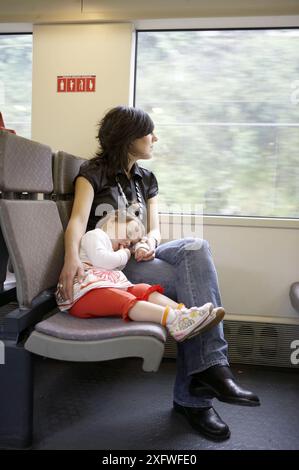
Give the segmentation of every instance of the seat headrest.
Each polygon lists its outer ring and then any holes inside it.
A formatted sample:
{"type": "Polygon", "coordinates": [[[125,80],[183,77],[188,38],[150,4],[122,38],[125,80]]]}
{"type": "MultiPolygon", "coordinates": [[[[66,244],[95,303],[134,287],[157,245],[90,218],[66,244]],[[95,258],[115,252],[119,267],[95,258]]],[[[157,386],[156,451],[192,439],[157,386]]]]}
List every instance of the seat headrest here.
{"type": "Polygon", "coordinates": [[[51,193],[53,190],[52,173],[52,152],[49,146],[21,137],[5,131],[0,131],[0,190],[4,192],[18,192],[41,193],[51,193]]]}
{"type": "Polygon", "coordinates": [[[74,189],[73,182],[79,171],[81,164],[86,161],[86,159],[80,158],[62,151],[58,151],[54,156],[53,171],[54,189],[54,193],[59,195],[64,194],[74,194],[74,189]]]}
{"type": "Polygon", "coordinates": [[[291,303],[294,309],[298,312],[299,312],[299,282],[296,282],[291,285],[289,294],[290,296],[291,303]]]}

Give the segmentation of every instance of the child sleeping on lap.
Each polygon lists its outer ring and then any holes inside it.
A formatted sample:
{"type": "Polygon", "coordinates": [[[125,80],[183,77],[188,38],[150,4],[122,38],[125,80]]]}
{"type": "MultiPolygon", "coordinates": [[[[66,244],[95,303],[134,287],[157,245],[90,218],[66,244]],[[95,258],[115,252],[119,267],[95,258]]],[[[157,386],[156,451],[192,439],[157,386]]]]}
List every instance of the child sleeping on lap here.
{"type": "Polygon", "coordinates": [[[128,280],[122,271],[133,254],[137,258],[143,251],[149,251],[149,247],[144,236],[144,227],[137,217],[127,212],[119,211],[113,211],[99,221],[95,229],[85,233],[81,240],[79,254],[84,267],[84,279],[80,284],[75,277],[73,287],[73,300],[63,300],[58,285],[55,298],[61,311],[67,310],[71,315],[81,318],[116,316],[122,317],[126,321],[142,321],[159,323],[166,327],[175,340],[180,342],[199,334],[211,328],[220,322],[226,313],[222,307],[214,308],[213,304],[209,302],[202,306],[187,308],[182,304],[178,304],[163,294],[164,288],[160,285],[151,285],[143,283],[133,284],[128,280]]]}

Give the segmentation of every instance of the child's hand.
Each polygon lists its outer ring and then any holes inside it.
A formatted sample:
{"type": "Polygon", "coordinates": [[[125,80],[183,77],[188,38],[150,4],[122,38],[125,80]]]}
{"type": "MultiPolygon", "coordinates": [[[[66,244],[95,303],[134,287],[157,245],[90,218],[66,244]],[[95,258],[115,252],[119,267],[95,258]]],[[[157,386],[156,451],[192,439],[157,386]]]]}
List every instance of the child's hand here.
{"type": "Polygon", "coordinates": [[[125,250],[126,253],[129,261],[130,257],[131,259],[131,252],[129,248],[125,248],[124,245],[120,244],[119,247],[119,249],[121,249],[125,250]]]}
{"type": "Polygon", "coordinates": [[[153,250],[148,250],[144,248],[139,248],[139,249],[135,251],[135,259],[137,262],[142,261],[148,261],[154,259],[155,255],[155,251],[153,250]]]}

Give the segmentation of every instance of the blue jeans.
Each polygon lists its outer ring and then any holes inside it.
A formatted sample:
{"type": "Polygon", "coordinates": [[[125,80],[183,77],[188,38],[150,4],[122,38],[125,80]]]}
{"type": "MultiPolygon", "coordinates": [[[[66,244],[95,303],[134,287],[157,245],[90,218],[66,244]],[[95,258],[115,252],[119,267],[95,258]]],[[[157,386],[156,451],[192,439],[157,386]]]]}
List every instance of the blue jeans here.
{"type": "MultiPolygon", "coordinates": [[[[192,238],[185,238],[164,243],[156,249],[156,258],[151,261],[137,263],[133,257],[124,269],[124,273],[132,283],[144,282],[151,284],[161,284],[165,290],[165,295],[176,301],[184,303],[187,307],[200,306],[207,302],[212,302],[216,307],[221,305],[217,275],[208,242],[204,240],[192,238]]],[[[186,341],[177,344],[177,372],[174,386],[173,399],[179,404],[190,407],[206,407],[211,406],[212,398],[203,393],[200,397],[189,395],[189,385],[193,374],[204,370],[214,365],[228,365],[227,352],[227,344],[224,338],[222,322],[211,329],[186,341]]]]}

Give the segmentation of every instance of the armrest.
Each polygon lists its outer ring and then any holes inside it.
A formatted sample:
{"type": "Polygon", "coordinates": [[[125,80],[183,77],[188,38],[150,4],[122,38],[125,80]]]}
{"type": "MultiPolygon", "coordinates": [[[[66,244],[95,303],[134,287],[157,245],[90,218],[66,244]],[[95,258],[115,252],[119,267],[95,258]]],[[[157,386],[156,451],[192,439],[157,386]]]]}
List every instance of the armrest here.
{"type": "Polygon", "coordinates": [[[13,340],[17,341],[21,333],[29,327],[35,324],[42,319],[44,315],[52,310],[57,306],[53,290],[47,290],[38,295],[33,301],[30,308],[18,308],[8,313],[4,318],[4,323],[0,336],[1,339],[13,340]]]}
{"type": "Polygon", "coordinates": [[[9,303],[10,302],[16,301],[17,297],[16,289],[15,287],[8,289],[1,289],[1,285],[0,287],[0,307],[5,305],[9,303]]]}

